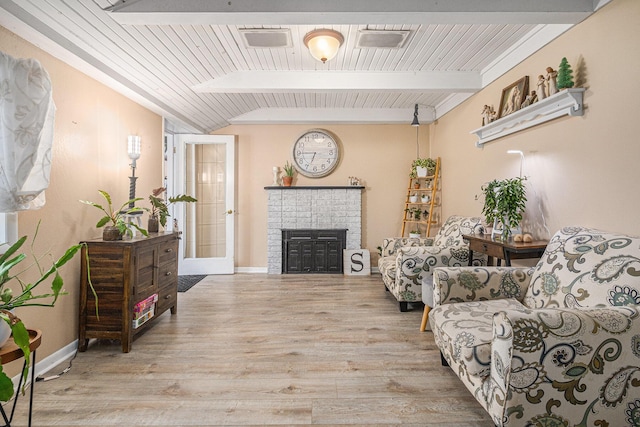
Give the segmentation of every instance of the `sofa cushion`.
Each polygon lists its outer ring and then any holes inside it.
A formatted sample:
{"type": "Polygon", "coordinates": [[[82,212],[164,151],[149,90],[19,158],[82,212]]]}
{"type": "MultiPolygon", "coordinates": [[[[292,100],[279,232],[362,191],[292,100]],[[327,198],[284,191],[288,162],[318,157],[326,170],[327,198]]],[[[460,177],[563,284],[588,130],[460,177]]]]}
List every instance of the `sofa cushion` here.
{"type": "Polygon", "coordinates": [[[463,241],[463,234],[484,234],[484,228],[482,218],[476,217],[468,217],[453,215],[447,219],[438,232],[434,239],[434,246],[442,247],[446,247],[467,245],[467,243],[463,241]]]}
{"type": "Polygon", "coordinates": [[[521,310],[527,310],[522,304],[514,298],[485,301],[466,302],[440,305],[430,312],[430,321],[436,343],[440,349],[448,349],[442,353],[454,359],[458,365],[463,366],[467,374],[484,378],[489,376],[490,370],[491,344],[493,334],[492,329],[493,318],[494,314],[506,309],[521,310]]]}
{"type": "Polygon", "coordinates": [[[640,304],[640,238],[606,232],[580,227],[565,227],[553,236],[533,273],[524,301],[525,306],[533,308],[554,307],[590,307],[640,304]]]}
{"type": "Polygon", "coordinates": [[[380,273],[391,281],[395,280],[396,272],[396,256],[389,256],[387,257],[382,257],[378,259],[378,265],[380,273]]]}
{"type": "Polygon", "coordinates": [[[432,238],[420,238],[398,237],[388,238],[383,239],[383,243],[380,248],[381,254],[381,258],[391,257],[395,257],[398,249],[403,247],[410,246],[431,246],[435,240],[432,238]]]}

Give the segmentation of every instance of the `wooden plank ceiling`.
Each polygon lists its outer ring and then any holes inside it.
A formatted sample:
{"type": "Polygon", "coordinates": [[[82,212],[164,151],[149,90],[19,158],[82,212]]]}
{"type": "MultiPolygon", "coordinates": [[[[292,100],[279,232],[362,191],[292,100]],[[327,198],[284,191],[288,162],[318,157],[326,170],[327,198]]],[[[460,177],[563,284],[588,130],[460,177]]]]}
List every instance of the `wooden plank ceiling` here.
{"type": "Polygon", "coordinates": [[[267,2],[263,0],[211,1],[127,0],[0,0],[0,24],[144,105],[167,117],[177,131],[209,132],[233,123],[314,123],[331,122],[354,123],[409,123],[413,117],[413,106],[419,104],[421,122],[427,123],[439,117],[608,1],[581,0],[549,1],[452,0],[448,2],[420,0],[351,0],[333,1],[287,0],[267,2]],[[328,28],[341,32],[345,40],[337,56],[324,64],[312,58],[303,43],[304,34],[318,28],[328,28]],[[247,48],[240,33],[244,29],[287,29],[291,37],[291,48],[247,48]],[[355,45],[361,30],[407,30],[410,34],[402,48],[362,48],[355,45]]]}

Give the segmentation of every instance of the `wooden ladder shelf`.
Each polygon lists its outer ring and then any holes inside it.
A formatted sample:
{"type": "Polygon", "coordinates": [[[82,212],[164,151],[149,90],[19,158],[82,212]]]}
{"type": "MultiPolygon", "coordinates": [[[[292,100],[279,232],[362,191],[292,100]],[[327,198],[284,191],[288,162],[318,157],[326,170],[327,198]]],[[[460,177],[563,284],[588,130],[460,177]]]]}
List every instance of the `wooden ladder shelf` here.
{"type": "Polygon", "coordinates": [[[408,184],[406,198],[404,206],[404,212],[402,224],[401,236],[405,238],[405,231],[408,235],[411,230],[417,229],[421,231],[425,230],[425,238],[430,236],[432,226],[438,225],[438,219],[435,211],[440,207],[439,192],[440,167],[441,163],[440,158],[437,157],[435,171],[431,176],[410,178],[408,184]],[[423,202],[421,197],[427,195],[427,201],[423,202]],[[412,195],[417,196],[417,200],[412,202],[412,195]],[[413,188],[415,183],[419,183],[419,188],[413,188]],[[418,219],[413,212],[420,212],[418,219]],[[409,229],[406,224],[409,224],[409,229]],[[427,211],[426,215],[423,213],[427,211]]]}

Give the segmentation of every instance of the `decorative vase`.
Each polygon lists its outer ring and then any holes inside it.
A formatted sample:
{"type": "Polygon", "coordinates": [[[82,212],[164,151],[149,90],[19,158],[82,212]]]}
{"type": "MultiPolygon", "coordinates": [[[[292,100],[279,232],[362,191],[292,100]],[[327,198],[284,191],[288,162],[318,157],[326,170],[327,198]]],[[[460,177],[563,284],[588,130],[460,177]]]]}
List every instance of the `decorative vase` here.
{"type": "Polygon", "coordinates": [[[419,177],[426,177],[427,175],[427,169],[426,167],[416,166],[416,175],[419,177]]]}
{"type": "Polygon", "coordinates": [[[157,216],[150,216],[148,220],[148,224],[147,229],[148,232],[158,232],[159,230],[159,220],[157,216]]]}
{"type": "Polygon", "coordinates": [[[103,230],[103,240],[106,241],[113,241],[122,240],[122,234],[118,228],[114,226],[105,226],[103,230]]]}
{"type": "Polygon", "coordinates": [[[410,203],[416,203],[418,199],[418,196],[416,195],[411,195],[409,198],[410,203]]]}
{"type": "Polygon", "coordinates": [[[283,184],[285,187],[289,187],[292,186],[293,177],[291,176],[283,176],[282,178],[283,184]]]}
{"type": "Polygon", "coordinates": [[[429,203],[430,201],[430,196],[426,195],[422,195],[421,198],[421,202],[424,203],[429,203]]]}

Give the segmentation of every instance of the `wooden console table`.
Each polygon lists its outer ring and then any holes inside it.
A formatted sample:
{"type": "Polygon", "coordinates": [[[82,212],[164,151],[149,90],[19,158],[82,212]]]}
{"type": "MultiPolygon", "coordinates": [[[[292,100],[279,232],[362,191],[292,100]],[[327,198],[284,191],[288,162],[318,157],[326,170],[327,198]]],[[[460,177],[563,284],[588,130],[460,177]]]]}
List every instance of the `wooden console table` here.
{"type": "MultiPolygon", "coordinates": [[[[29,339],[29,348],[31,352],[31,371],[28,422],[28,426],[31,426],[33,397],[35,381],[36,349],[41,345],[42,333],[40,330],[34,330],[28,329],[29,339]]],[[[0,358],[2,365],[24,357],[23,350],[19,348],[11,338],[7,343],[0,348],[0,358]]],[[[10,427],[12,422],[20,390],[19,388],[16,392],[9,417],[8,418],[2,405],[0,405],[0,414],[5,424],[3,427],[10,427]]],[[[24,379],[24,367],[20,377],[19,385],[21,386],[24,379]]]]}
{"type": "Polygon", "coordinates": [[[122,351],[126,353],[130,351],[133,339],[152,325],[162,313],[168,310],[174,315],[177,311],[178,233],[150,233],[149,237],[140,236],[120,241],[105,241],[101,239],[86,241],[82,249],[79,321],[79,352],[86,351],[89,338],[108,339],[116,339],[121,341],[122,351]],[[136,309],[143,303],[151,308],[147,316],[136,319],[136,309]],[[98,313],[96,313],[95,298],[89,286],[87,271],[90,267],[91,281],[98,296],[98,313]]]}
{"type": "Polygon", "coordinates": [[[506,266],[511,266],[511,259],[522,259],[537,258],[541,257],[546,248],[548,241],[538,240],[528,243],[521,242],[515,243],[511,237],[508,240],[496,239],[491,238],[491,235],[486,234],[482,235],[463,235],[463,239],[469,243],[469,266],[472,266],[473,252],[480,252],[488,255],[488,265],[493,265],[493,257],[497,258],[497,266],[501,266],[501,260],[504,259],[506,266]]]}

